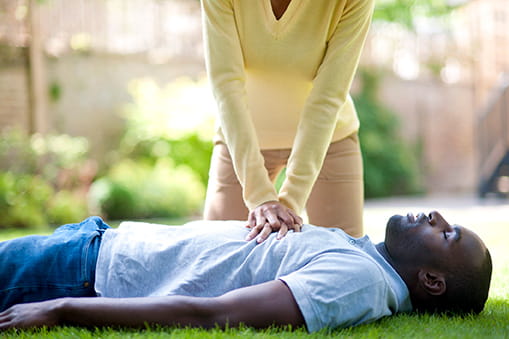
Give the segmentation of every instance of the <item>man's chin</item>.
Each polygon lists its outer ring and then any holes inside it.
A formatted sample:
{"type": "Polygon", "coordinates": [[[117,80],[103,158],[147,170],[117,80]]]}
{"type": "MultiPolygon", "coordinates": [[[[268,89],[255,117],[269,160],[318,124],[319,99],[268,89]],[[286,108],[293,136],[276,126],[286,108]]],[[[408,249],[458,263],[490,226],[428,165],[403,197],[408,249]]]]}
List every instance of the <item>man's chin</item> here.
{"type": "Polygon", "coordinates": [[[395,228],[393,227],[399,228],[402,226],[402,222],[403,216],[401,215],[392,215],[394,216],[390,217],[387,223],[387,228],[395,228]]]}
{"type": "Polygon", "coordinates": [[[390,217],[387,223],[386,228],[386,240],[392,238],[397,237],[397,234],[401,233],[401,231],[405,228],[403,224],[403,218],[405,218],[401,215],[392,215],[394,216],[390,217]]]}

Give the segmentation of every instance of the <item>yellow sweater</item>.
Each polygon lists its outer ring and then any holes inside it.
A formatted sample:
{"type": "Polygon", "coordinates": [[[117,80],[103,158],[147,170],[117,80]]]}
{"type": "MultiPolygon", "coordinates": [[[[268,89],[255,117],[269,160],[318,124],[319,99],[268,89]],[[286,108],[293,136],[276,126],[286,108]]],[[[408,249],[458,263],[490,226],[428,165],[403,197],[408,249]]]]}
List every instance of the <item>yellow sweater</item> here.
{"type": "Polygon", "coordinates": [[[329,144],[356,132],[360,124],[349,92],[372,16],[374,0],[292,0],[283,16],[278,20],[274,17],[270,0],[202,0],[207,71],[219,109],[219,124],[218,135],[228,146],[237,176],[242,186],[245,203],[250,210],[266,201],[277,199],[300,214],[303,209],[320,170],[329,144]],[[268,176],[260,149],[276,149],[293,148],[287,166],[287,177],[278,195],[268,176]]]}

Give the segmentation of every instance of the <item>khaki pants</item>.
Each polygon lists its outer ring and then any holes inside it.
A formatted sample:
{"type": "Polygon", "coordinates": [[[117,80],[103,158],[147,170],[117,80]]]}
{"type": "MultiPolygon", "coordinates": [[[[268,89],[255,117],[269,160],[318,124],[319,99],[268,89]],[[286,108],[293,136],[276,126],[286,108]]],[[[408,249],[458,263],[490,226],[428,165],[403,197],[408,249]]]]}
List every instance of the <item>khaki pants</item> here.
{"type": "MultiPolygon", "coordinates": [[[[363,223],[362,219],[364,195],[363,186],[363,172],[361,152],[357,134],[353,134],[345,139],[332,143],[329,147],[320,173],[314,185],[306,206],[306,210],[310,224],[328,227],[340,227],[352,236],[358,237],[363,235],[363,223]]],[[[204,212],[204,219],[211,220],[247,220],[248,210],[243,201],[242,194],[242,187],[237,179],[227,147],[224,143],[219,142],[215,144],[212,156],[206,202],[204,212]]],[[[262,154],[271,180],[274,181],[277,176],[286,165],[291,149],[282,150],[263,150],[262,154]]]]}

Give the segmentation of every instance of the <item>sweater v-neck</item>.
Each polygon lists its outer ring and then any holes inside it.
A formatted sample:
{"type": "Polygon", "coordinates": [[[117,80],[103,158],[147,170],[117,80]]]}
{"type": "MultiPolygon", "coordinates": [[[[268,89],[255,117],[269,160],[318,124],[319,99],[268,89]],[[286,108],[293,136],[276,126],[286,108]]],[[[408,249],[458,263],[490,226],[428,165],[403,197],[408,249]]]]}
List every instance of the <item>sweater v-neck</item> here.
{"type": "Polygon", "coordinates": [[[272,35],[277,38],[283,33],[291,21],[295,14],[300,4],[299,0],[291,0],[288,6],[279,19],[277,19],[273,11],[271,0],[263,0],[264,5],[264,9],[268,27],[272,35]]]}

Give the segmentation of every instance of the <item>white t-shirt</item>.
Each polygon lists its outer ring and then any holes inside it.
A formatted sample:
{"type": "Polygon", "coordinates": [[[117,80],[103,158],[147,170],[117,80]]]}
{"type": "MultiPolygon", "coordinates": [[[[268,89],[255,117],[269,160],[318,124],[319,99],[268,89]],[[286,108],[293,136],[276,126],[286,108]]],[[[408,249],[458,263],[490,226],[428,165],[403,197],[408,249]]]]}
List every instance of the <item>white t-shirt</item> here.
{"type": "Polygon", "coordinates": [[[406,312],[412,309],[406,284],[378,252],[367,236],[356,240],[339,229],[327,228],[305,225],[300,233],[289,232],[283,239],[277,241],[275,232],[264,242],[258,245],[255,240],[244,241],[248,231],[240,221],[198,221],[181,226],[167,226],[143,223],[125,222],[117,229],[109,229],[104,233],[97,263],[95,288],[98,295],[106,297],[133,297],[179,295],[202,297],[214,297],[235,289],[278,279],[284,281],[290,289],[303,315],[308,330],[312,332],[325,328],[348,327],[372,321],[399,312],[406,312]]]}

